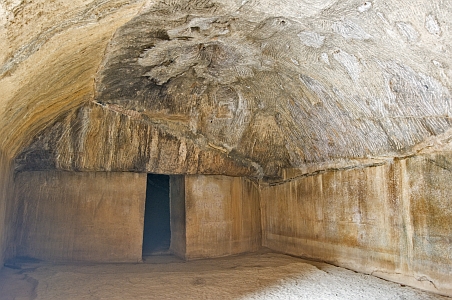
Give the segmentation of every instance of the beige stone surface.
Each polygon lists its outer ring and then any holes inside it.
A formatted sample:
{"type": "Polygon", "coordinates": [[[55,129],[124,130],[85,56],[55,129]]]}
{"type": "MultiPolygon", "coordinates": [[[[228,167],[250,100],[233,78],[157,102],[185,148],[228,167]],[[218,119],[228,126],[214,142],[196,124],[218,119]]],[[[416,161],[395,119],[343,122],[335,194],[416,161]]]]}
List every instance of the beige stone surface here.
{"type": "Polygon", "coordinates": [[[29,1],[20,1],[6,9],[10,19],[5,25],[6,33],[1,37],[2,43],[9,46],[1,49],[8,49],[8,54],[4,56],[0,68],[0,86],[2,93],[0,104],[1,123],[0,132],[2,138],[0,147],[12,156],[17,155],[20,148],[29,143],[32,138],[46,126],[53,123],[60,115],[87,102],[94,94],[94,76],[101,61],[106,46],[114,31],[130,19],[141,6],[134,1],[29,1]]]}
{"type": "Polygon", "coordinates": [[[115,1],[75,2],[65,6],[62,0],[35,6],[44,17],[35,19],[26,15],[34,7],[31,3],[7,4],[6,14],[17,14],[17,24],[35,24],[54,29],[43,35],[34,27],[5,22],[4,27],[14,44],[1,67],[5,71],[0,83],[5,96],[1,101],[0,135],[5,136],[1,146],[13,156],[27,156],[39,160],[33,153],[44,151],[58,168],[69,170],[145,171],[178,174],[213,174],[278,177],[284,168],[303,168],[308,164],[314,164],[410,155],[416,146],[447,131],[450,127],[451,99],[449,61],[451,45],[450,3],[429,1],[365,3],[353,0],[341,1],[286,1],[276,7],[272,1],[247,1],[240,4],[235,1],[159,1],[135,2],[115,1]],[[58,9],[64,9],[53,17],[47,15],[58,9]]]}
{"type": "Polygon", "coordinates": [[[399,160],[380,166],[326,172],[322,174],[293,179],[289,182],[262,187],[263,245],[290,254],[309,257],[326,261],[349,268],[436,292],[452,295],[451,255],[452,218],[449,183],[451,179],[449,166],[451,158],[451,153],[421,156],[399,160]]]}
{"type": "Polygon", "coordinates": [[[184,258],[186,253],[186,218],[185,195],[185,177],[181,175],[174,175],[170,177],[170,222],[171,234],[170,251],[175,255],[180,258],[184,258]]]}
{"type": "Polygon", "coordinates": [[[144,121],[133,112],[124,112],[121,108],[106,107],[90,103],[90,105],[71,111],[53,126],[47,129],[43,135],[38,137],[23,153],[16,158],[16,169],[40,170],[56,168],[62,170],[75,171],[127,171],[172,174],[225,174],[238,176],[257,175],[255,166],[247,162],[238,161],[227,154],[209,146],[206,139],[189,137],[178,131],[180,127],[179,120],[171,120],[170,124],[162,124],[153,120],[144,121]],[[123,115],[128,113],[132,115],[123,115]]]}
{"type": "Polygon", "coordinates": [[[23,172],[18,174],[15,179],[16,200],[19,205],[19,218],[17,224],[16,242],[17,248],[16,255],[52,261],[121,261],[137,262],[142,260],[142,249],[145,199],[146,195],[146,174],[122,173],[79,173],[49,171],[47,172],[23,172]]]}
{"type": "Polygon", "coordinates": [[[0,266],[2,266],[6,256],[8,259],[15,252],[11,249],[13,246],[11,242],[11,232],[13,217],[12,211],[13,205],[13,201],[12,197],[13,193],[13,168],[11,160],[0,150],[0,266]]]}
{"type": "MultiPolygon", "coordinates": [[[[141,261],[146,187],[146,173],[140,173],[35,171],[37,172],[20,172],[15,177],[15,195],[17,220],[11,222],[15,229],[13,243],[16,247],[15,255],[53,261],[141,261]]],[[[223,176],[171,176],[170,186],[171,224],[171,252],[185,259],[194,259],[223,256],[255,251],[261,247],[261,224],[258,189],[254,183],[244,178],[223,176]]]]}
{"type": "Polygon", "coordinates": [[[261,234],[259,200],[258,188],[251,181],[239,177],[217,176],[201,176],[186,176],[185,185],[186,225],[186,251],[185,258],[192,259],[223,256],[259,250],[261,244],[261,234]]]}

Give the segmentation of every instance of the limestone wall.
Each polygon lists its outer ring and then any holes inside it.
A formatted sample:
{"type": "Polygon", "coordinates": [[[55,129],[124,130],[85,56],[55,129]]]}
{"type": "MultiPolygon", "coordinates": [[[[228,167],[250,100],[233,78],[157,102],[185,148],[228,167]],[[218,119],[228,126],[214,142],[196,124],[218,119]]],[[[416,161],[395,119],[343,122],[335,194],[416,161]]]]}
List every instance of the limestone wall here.
{"type": "Polygon", "coordinates": [[[186,247],[186,223],[185,200],[185,176],[178,176],[170,176],[170,212],[171,240],[170,249],[172,253],[180,257],[185,257],[186,247]]]}
{"type": "MultiPolygon", "coordinates": [[[[38,172],[21,172],[16,175],[14,196],[17,203],[18,220],[12,224],[16,227],[15,240],[9,244],[17,246],[16,256],[25,256],[54,261],[140,261],[142,256],[142,246],[146,181],[146,174],[105,172],[80,172],[40,171],[38,172]]],[[[189,259],[224,256],[257,250],[261,245],[261,221],[259,205],[259,192],[257,186],[245,178],[222,176],[171,176],[171,251],[178,256],[189,259]]]]}
{"type": "MultiPolygon", "coordinates": [[[[452,205],[449,184],[452,180],[452,153],[444,152],[440,154],[426,154],[392,161],[373,166],[318,172],[313,175],[304,174],[278,182],[257,184],[245,178],[216,175],[171,176],[171,252],[186,259],[194,259],[224,256],[257,250],[262,245],[281,252],[318,259],[358,271],[372,274],[390,280],[452,296],[452,205]]],[[[16,240],[7,244],[15,247],[17,255],[57,261],[141,261],[146,174],[103,172],[66,172],[56,171],[22,172],[16,174],[14,196],[17,204],[18,222],[4,219],[12,208],[6,204],[7,187],[12,186],[8,160],[1,158],[0,222],[17,228],[16,240]]],[[[0,245],[4,254],[6,249],[7,227],[2,226],[0,245]]]]}
{"type": "Polygon", "coordinates": [[[10,161],[0,150],[0,268],[2,267],[5,259],[11,256],[11,249],[8,244],[8,241],[10,237],[10,233],[11,207],[12,203],[11,199],[12,175],[12,171],[10,161]]]}
{"type": "Polygon", "coordinates": [[[258,250],[261,245],[261,231],[258,189],[252,182],[240,177],[216,176],[186,176],[185,184],[186,206],[186,259],[192,259],[223,256],[258,250]]]}
{"type": "Polygon", "coordinates": [[[452,179],[452,155],[435,155],[431,154],[392,162],[385,165],[356,169],[326,172],[318,175],[301,177],[284,183],[265,186],[262,191],[263,245],[282,252],[319,259],[352,269],[436,292],[452,295],[452,242],[452,193],[449,186],[452,179]]]}
{"type": "Polygon", "coordinates": [[[49,172],[24,172],[16,174],[15,183],[15,197],[19,204],[19,219],[16,238],[17,255],[53,261],[140,261],[142,257],[142,244],[145,200],[146,194],[146,174],[126,173],[107,173],[99,172],[85,173],[48,171],[49,172]]]}

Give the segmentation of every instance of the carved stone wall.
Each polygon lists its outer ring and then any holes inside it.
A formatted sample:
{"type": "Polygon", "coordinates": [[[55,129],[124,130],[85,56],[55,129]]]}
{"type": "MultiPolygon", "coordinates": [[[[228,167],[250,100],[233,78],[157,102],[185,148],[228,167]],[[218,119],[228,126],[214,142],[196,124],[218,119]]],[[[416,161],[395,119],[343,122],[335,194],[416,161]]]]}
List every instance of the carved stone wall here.
{"type": "MultiPolygon", "coordinates": [[[[15,238],[11,243],[16,247],[15,256],[24,256],[53,261],[102,261],[106,262],[123,261],[141,262],[146,190],[146,173],[36,171],[35,171],[17,173],[15,180],[15,194],[17,206],[17,220],[11,223],[15,225],[15,238]]],[[[193,176],[171,176],[170,186],[171,220],[171,251],[178,256],[187,259],[194,259],[223,256],[258,250],[261,245],[261,223],[258,186],[245,178],[222,176],[193,176]]]]}
{"type": "Polygon", "coordinates": [[[178,257],[185,258],[187,241],[186,240],[186,223],[185,188],[185,177],[181,175],[179,176],[170,176],[170,218],[171,236],[170,251],[178,257]]]}
{"type": "Polygon", "coordinates": [[[244,178],[223,176],[187,176],[185,181],[186,213],[186,251],[185,258],[192,259],[215,257],[230,255],[258,250],[261,246],[261,223],[258,187],[252,182],[244,178]]]}
{"type": "Polygon", "coordinates": [[[86,261],[109,262],[122,261],[137,262],[142,260],[142,252],[144,212],[146,193],[146,174],[128,173],[82,172],[40,171],[42,172],[21,172],[15,178],[16,202],[19,206],[19,216],[16,230],[16,255],[36,258],[51,261],[86,261]]]}
{"type": "Polygon", "coordinates": [[[14,253],[14,244],[11,242],[12,234],[11,235],[14,219],[14,208],[13,189],[14,186],[13,181],[13,165],[10,159],[0,150],[0,266],[3,266],[4,260],[10,258],[14,253]]]}
{"type": "Polygon", "coordinates": [[[318,259],[355,270],[432,291],[452,295],[451,258],[452,214],[450,183],[452,154],[434,154],[398,160],[384,165],[338,171],[328,171],[321,174],[292,179],[287,182],[263,187],[261,193],[263,224],[263,245],[278,251],[318,259]]]}

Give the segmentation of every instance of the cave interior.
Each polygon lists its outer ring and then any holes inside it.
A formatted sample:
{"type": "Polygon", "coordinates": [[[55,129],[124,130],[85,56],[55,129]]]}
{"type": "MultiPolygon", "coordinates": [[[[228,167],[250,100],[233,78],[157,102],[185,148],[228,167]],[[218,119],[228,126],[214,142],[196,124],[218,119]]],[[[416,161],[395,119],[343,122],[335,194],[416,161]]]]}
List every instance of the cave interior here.
{"type": "Polygon", "coordinates": [[[171,254],[187,261],[256,252],[264,247],[277,252],[320,261],[452,297],[452,97],[452,33],[452,4],[446,1],[388,1],[288,0],[277,4],[267,0],[96,1],[7,1],[0,5],[0,39],[7,46],[0,49],[0,257],[1,266],[18,257],[54,262],[142,263],[143,256],[171,254]]]}

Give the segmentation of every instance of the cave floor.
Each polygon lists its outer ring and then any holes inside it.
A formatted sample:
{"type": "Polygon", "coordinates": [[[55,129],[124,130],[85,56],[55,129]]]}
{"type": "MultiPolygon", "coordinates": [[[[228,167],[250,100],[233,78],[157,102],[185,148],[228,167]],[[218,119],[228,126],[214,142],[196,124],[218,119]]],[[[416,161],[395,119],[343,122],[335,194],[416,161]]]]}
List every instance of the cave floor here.
{"type": "Polygon", "coordinates": [[[373,276],[358,273],[324,263],[310,261],[267,251],[231,257],[186,262],[171,256],[154,256],[146,257],[143,263],[131,264],[55,264],[41,262],[25,261],[3,268],[0,272],[0,299],[43,299],[48,300],[59,299],[367,299],[451,299],[383,280],[373,276]]]}

